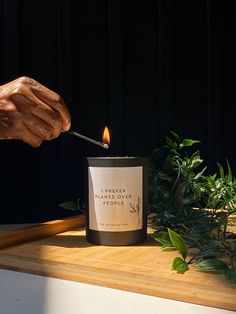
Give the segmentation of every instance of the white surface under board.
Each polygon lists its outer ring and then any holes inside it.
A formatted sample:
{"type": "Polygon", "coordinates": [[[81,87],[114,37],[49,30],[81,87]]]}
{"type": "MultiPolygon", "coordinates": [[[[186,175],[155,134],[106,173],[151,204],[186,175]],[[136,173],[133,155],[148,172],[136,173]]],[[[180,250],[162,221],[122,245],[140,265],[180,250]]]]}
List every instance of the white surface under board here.
{"type": "Polygon", "coordinates": [[[129,292],[76,282],[22,273],[0,269],[0,313],[4,314],[97,314],[174,314],[178,313],[185,314],[231,314],[235,312],[213,308],[176,301],[129,292]]]}

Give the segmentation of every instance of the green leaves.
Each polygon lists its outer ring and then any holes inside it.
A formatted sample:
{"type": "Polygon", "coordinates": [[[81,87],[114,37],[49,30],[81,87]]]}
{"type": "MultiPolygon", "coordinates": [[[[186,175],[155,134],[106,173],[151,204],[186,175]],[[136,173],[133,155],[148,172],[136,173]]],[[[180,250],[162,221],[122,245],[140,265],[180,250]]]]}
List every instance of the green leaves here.
{"type": "Polygon", "coordinates": [[[173,261],[172,265],[172,269],[177,271],[179,273],[183,273],[189,269],[188,267],[188,263],[186,261],[179,257],[176,257],[173,261]]]}
{"type": "Polygon", "coordinates": [[[174,231],[170,229],[168,229],[168,233],[173,246],[177,249],[182,256],[182,259],[181,257],[177,257],[173,260],[172,265],[172,269],[177,271],[179,273],[183,273],[189,269],[188,264],[185,260],[188,254],[188,249],[183,238],[178,234],[174,231]]]}
{"type": "MultiPolygon", "coordinates": [[[[218,249],[219,251],[219,244],[215,244],[214,246],[202,250],[194,256],[187,262],[186,259],[188,255],[188,249],[185,241],[182,236],[173,230],[168,228],[168,232],[164,231],[159,232],[155,232],[153,235],[154,239],[162,245],[162,251],[171,251],[175,249],[180,253],[182,257],[175,257],[172,263],[172,269],[182,274],[189,270],[189,264],[195,261],[195,266],[197,270],[208,273],[216,273],[223,274],[228,281],[232,283],[236,283],[236,268],[234,267],[229,268],[227,264],[221,260],[214,256],[218,249]]],[[[194,243],[194,241],[189,241],[189,235],[186,240],[191,243],[194,243]]]]}
{"type": "Polygon", "coordinates": [[[174,132],[172,131],[170,132],[171,138],[170,136],[166,136],[166,142],[169,147],[170,148],[174,150],[179,149],[185,147],[189,147],[197,143],[201,143],[200,142],[199,140],[188,139],[190,138],[184,139],[183,139],[182,143],[180,137],[174,132]]]}
{"type": "Polygon", "coordinates": [[[188,147],[194,145],[192,144],[200,143],[200,141],[198,140],[186,139],[185,138],[181,144],[180,143],[180,148],[184,147],[188,147]]]}
{"type": "Polygon", "coordinates": [[[188,254],[188,249],[183,238],[178,234],[174,231],[170,229],[168,229],[168,233],[171,241],[173,245],[179,252],[182,256],[184,260],[185,260],[188,254]]]}
{"type": "Polygon", "coordinates": [[[69,210],[78,210],[77,203],[73,201],[67,201],[62,203],[59,205],[59,206],[69,210]]]}
{"type": "Polygon", "coordinates": [[[171,149],[176,149],[177,147],[177,143],[173,141],[170,137],[166,137],[166,141],[168,145],[171,149]]]}
{"type": "Polygon", "coordinates": [[[218,171],[212,175],[205,175],[207,168],[198,150],[194,151],[193,146],[201,141],[188,138],[182,139],[175,133],[171,131],[166,138],[166,143],[154,151],[150,159],[149,192],[149,205],[150,213],[156,214],[152,227],[158,230],[163,230],[162,233],[155,233],[154,237],[162,246],[163,251],[173,250],[175,249],[182,255],[175,262],[172,267],[178,271],[185,270],[186,264],[196,263],[196,267],[200,270],[210,272],[221,272],[225,273],[226,278],[234,278],[236,261],[236,248],[229,236],[233,232],[228,232],[232,215],[236,213],[236,180],[232,173],[230,166],[226,159],[226,167],[218,163],[218,171]],[[194,248],[194,255],[191,254],[191,259],[186,262],[188,252],[194,248]],[[224,262],[216,257],[220,257],[224,262]]]}
{"type": "Polygon", "coordinates": [[[236,284],[236,267],[233,267],[229,268],[227,264],[220,260],[216,258],[212,258],[214,259],[205,259],[195,263],[195,266],[198,270],[209,273],[217,273],[224,274],[225,277],[230,283],[235,284],[236,284]]]}
{"type": "Polygon", "coordinates": [[[68,210],[75,211],[79,211],[83,213],[85,213],[86,208],[86,204],[83,202],[81,205],[81,200],[79,198],[74,201],[67,201],[60,204],[58,205],[61,207],[68,210]]]}
{"type": "Polygon", "coordinates": [[[165,251],[170,251],[177,250],[182,256],[182,258],[178,257],[175,258],[172,264],[172,269],[175,270],[180,273],[184,273],[188,268],[188,264],[185,260],[187,256],[188,252],[188,250],[184,240],[181,236],[174,231],[168,228],[168,232],[163,231],[159,232],[155,232],[153,235],[154,239],[161,244],[162,244],[162,250],[165,251]]]}
{"type": "Polygon", "coordinates": [[[195,263],[195,266],[198,270],[206,272],[215,273],[221,273],[228,269],[228,266],[222,261],[216,258],[212,258],[214,259],[206,259],[202,260],[199,262],[195,263]]]}
{"type": "Polygon", "coordinates": [[[160,231],[162,232],[156,232],[153,234],[153,238],[162,245],[162,251],[173,251],[177,249],[173,246],[173,245],[170,239],[168,232],[160,231]]]}
{"type": "Polygon", "coordinates": [[[224,270],[224,274],[227,280],[232,283],[235,284],[236,282],[236,267],[232,268],[228,269],[230,268],[228,268],[224,270]]]}
{"type": "Polygon", "coordinates": [[[156,232],[153,234],[153,238],[158,242],[163,245],[161,246],[163,247],[173,247],[173,245],[170,239],[168,232],[160,231],[162,232],[156,232]]]}
{"type": "Polygon", "coordinates": [[[212,258],[214,259],[205,259],[195,263],[195,266],[198,270],[209,273],[217,273],[224,274],[225,277],[230,283],[235,284],[236,282],[236,267],[233,267],[229,268],[227,264],[220,260],[216,258],[212,258]]]}

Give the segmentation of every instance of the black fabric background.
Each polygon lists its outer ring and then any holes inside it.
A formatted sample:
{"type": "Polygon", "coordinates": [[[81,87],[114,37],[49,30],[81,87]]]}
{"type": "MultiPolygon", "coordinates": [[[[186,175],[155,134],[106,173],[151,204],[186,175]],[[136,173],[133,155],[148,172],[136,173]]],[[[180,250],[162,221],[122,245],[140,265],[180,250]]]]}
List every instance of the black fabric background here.
{"type": "Polygon", "coordinates": [[[212,0],[147,0],[85,0],[81,1],[63,0],[40,1],[18,0],[0,0],[0,85],[23,75],[30,76],[59,93],[65,100],[72,114],[72,128],[92,138],[100,139],[104,126],[108,125],[111,131],[112,145],[108,153],[100,148],[65,134],[53,141],[45,142],[40,148],[35,149],[21,142],[13,141],[0,141],[0,222],[16,222],[43,221],[71,214],[57,205],[61,202],[77,198],[85,199],[86,157],[107,155],[136,155],[149,156],[153,149],[161,145],[171,129],[183,137],[199,139],[202,143],[199,148],[211,174],[216,168],[216,162],[223,162],[228,159],[235,174],[236,169],[235,136],[235,118],[233,110],[236,102],[235,96],[236,50],[235,40],[236,34],[236,21],[234,13],[234,1],[212,0]]]}

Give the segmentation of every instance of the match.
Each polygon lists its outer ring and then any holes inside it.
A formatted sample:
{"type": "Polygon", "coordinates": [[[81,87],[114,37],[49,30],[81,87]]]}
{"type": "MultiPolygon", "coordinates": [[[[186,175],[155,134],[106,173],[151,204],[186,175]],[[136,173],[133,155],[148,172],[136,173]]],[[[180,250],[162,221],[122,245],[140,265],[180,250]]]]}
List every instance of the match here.
{"type": "Polygon", "coordinates": [[[96,145],[103,147],[104,149],[108,149],[109,147],[109,145],[104,143],[90,138],[74,131],[68,131],[64,132],[75,136],[79,138],[89,142],[96,145]]]}

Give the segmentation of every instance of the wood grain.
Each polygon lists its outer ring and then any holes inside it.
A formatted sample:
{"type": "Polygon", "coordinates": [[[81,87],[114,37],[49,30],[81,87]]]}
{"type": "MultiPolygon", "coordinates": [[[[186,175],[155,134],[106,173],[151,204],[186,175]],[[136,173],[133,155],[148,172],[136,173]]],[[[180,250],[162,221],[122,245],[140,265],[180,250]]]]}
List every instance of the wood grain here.
{"type": "Polygon", "coordinates": [[[222,275],[217,275],[207,274],[191,269],[183,275],[175,273],[171,269],[171,265],[173,258],[178,254],[175,252],[161,252],[160,248],[153,239],[149,236],[147,242],[136,246],[119,246],[115,247],[109,246],[98,246],[87,243],[85,239],[85,232],[81,228],[54,235],[54,236],[30,243],[18,245],[11,248],[5,249],[0,252],[0,267],[8,269],[75,281],[98,285],[176,300],[236,311],[236,286],[226,282],[222,275]]]}
{"type": "Polygon", "coordinates": [[[32,226],[25,227],[14,230],[3,232],[0,233],[0,248],[4,248],[21,243],[31,241],[45,237],[46,237],[72,229],[79,226],[84,226],[85,222],[84,215],[73,216],[73,217],[50,221],[32,226]]]}

